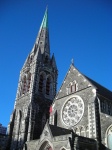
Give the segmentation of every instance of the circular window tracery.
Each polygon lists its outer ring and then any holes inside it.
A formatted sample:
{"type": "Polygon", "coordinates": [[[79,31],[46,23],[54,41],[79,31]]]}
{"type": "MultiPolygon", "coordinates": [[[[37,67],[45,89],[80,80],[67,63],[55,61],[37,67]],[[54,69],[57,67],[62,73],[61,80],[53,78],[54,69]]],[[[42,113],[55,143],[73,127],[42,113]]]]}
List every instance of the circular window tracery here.
{"type": "Polygon", "coordinates": [[[80,98],[82,97],[76,96],[78,97],[74,97],[68,100],[65,104],[62,111],[62,119],[65,124],[65,125],[69,126],[73,126],[77,124],[81,119],[83,115],[84,109],[84,103],[82,99],[80,98]]]}

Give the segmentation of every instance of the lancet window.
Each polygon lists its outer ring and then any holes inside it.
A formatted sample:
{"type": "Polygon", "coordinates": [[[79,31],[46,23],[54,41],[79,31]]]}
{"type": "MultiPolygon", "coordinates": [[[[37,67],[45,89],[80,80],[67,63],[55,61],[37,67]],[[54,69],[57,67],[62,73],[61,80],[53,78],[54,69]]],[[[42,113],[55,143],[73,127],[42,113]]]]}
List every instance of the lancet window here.
{"type": "Polygon", "coordinates": [[[89,137],[89,127],[87,125],[86,130],[86,137],[89,137]]]}
{"type": "Polygon", "coordinates": [[[52,80],[51,76],[48,76],[46,80],[46,95],[50,96],[49,95],[51,96],[52,94],[52,80]]]}
{"type": "Polygon", "coordinates": [[[66,150],[63,146],[60,150],[66,150]]]}
{"type": "Polygon", "coordinates": [[[46,75],[45,72],[41,72],[39,76],[39,80],[38,84],[39,82],[38,86],[38,90],[40,93],[44,92],[46,79],[46,75]]]}
{"type": "Polygon", "coordinates": [[[28,92],[29,92],[30,87],[31,83],[31,73],[30,72],[26,74],[25,74],[22,79],[20,85],[19,92],[19,96],[20,96],[28,92]]]}
{"type": "Polygon", "coordinates": [[[16,122],[17,120],[16,125],[16,132],[15,130],[16,134],[19,134],[20,130],[20,128],[22,116],[21,110],[17,110],[16,113],[16,122]]]}
{"type": "Polygon", "coordinates": [[[50,78],[47,78],[46,85],[46,94],[49,95],[50,93],[50,81],[51,83],[50,78]]]}
{"type": "Polygon", "coordinates": [[[74,82],[70,82],[67,88],[67,94],[70,94],[76,92],[78,89],[78,83],[77,85],[76,81],[72,81],[74,82]]]}
{"type": "Polygon", "coordinates": [[[83,136],[85,136],[85,132],[84,127],[81,127],[80,131],[80,135],[83,136]]]}
{"type": "Polygon", "coordinates": [[[41,146],[39,150],[53,150],[51,146],[48,141],[45,141],[41,146]]]}
{"type": "Polygon", "coordinates": [[[26,76],[23,77],[22,90],[22,94],[25,94],[26,90],[26,76]]]}
{"type": "Polygon", "coordinates": [[[112,115],[111,112],[111,103],[108,103],[107,106],[107,113],[110,115],[112,115]]]}
{"type": "Polygon", "coordinates": [[[101,112],[105,113],[112,116],[112,103],[104,100],[101,100],[101,112]]]}
{"type": "Polygon", "coordinates": [[[45,63],[48,63],[48,56],[45,56],[45,63]]]}
{"type": "Polygon", "coordinates": [[[40,75],[39,84],[39,92],[42,92],[43,91],[43,87],[44,79],[43,74],[40,75]]]}
{"type": "Polygon", "coordinates": [[[32,63],[33,59],[33,55],[31,55],[30,59],[30,63],[32,63]]]}
{"type": "Polygon", "coordinates": [[[27,83],[27,90],[28,92],[30,88],[31,78],[31,73],[28,74],[27,83]]]}
{"type": "Polygon", "coordinates": [[[75,134],[76,133],[78,135],[80,135],[80,131],[79,128],[76,128],[75,134]]]}

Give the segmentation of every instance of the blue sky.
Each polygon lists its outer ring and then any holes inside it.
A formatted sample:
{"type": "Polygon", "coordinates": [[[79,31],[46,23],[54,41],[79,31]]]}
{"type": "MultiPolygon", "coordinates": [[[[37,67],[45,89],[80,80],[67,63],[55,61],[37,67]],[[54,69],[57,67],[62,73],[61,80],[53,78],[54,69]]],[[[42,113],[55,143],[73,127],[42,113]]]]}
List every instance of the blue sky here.
{"type": "Polygon", "coordinates": [[[26,58],[28,54],[31,50],[35,41],[46,7],[48,4],[49,22],[50,41],[51,49],[51,54],[55,54],[56,59],[59,72],[58,81],[58,90],[60,86],[71,63],[71,60],[73,57],[75,66],[80,71],[87,76],[91,78],[107,88],[112,91],[112,8],[112,0],[55,0],[17,0],[5,0],[0,2],[0,51],[1,55],[0,62],[0,121],[4,126],[7,126],[9,122],[10,116],[13,110],[19,76],[19,73],[26,58]]]}

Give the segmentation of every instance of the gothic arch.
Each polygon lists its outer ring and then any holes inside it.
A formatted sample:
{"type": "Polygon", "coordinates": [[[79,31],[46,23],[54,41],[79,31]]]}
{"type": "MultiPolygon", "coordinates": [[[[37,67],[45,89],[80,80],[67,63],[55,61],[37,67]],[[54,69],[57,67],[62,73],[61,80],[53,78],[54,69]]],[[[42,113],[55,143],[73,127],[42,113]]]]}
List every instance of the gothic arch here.
{"type": "Polygon", "coordinates": [[[78,89],[78,85],[75,79],[74,81],[70,82],[67,87],[67,94],[70,94],[76,92],[78,89]]]}
{"type": "Polygon", "coordinates": [[[85,136],[85,128],[82,126],[80,130],[80,136],[86,137],[85,136]]]}
{"type": "Polygon", "coordinates": [[[105,138],[106,146],[111,150],[112,150],[112,124],[107,128],[105,138]]]}
{"type": "Polygon", "coordinates": [[[53,92],[53,80],[51,76],[49,74],[46,78],[46,95],[51,96],[53,92]]]}
{"type": "Polygon", "coordinates": [[[32,63],[33,59],[34,56],[32,54],[30,57],[30,65],[32,63]]]}
{"type": "Polygon", "coordinates": [[[50,141],[44,141],[41,145],[39,149],[40,150],[53,150],[52,146],[51,145],[50,141]]]}
{"type": "Polygon", "coordinates": [[[79,135],[80,135],[80,129],[77,127],[75,131],[76,134],[79,135]]]}
{"type": "Polygon", "coordinates": [[[65,147],[61,147],[61,149],[59,150],[66,150],[66,148],[65,147]]]}
{"type": "Polygon", "coordinates": [[[38,91],[42,93],[44,90],[46,80],[46,76],[45,72],[42,71],[39,76],[39,82],[38,91]]]}
{"type": "Polygon", "coordinates": [[[47,54],[45,57],[44,63],[46,63],[47,64],[49,60],[49,56],[47,54]]]}
{"type": "Polygon", "coordinates": [[[26,93],[30,91],[29,90],[31,85],[31,73],[29,72],[26,74],[24,74],[21,81],[23,82],[20,83],[20,87],[19,94],[20,92],[19,96],[21,96],[21,95],[26,93]]]}
{"type": "MultiPolygon", "coordinates": [[[[19,135],[21,123],[22,118],[22,114],[21,110],[16,110],[16,123],[15,121],[16,125],[15,123],[16,127],[16,134],[19,135]]],[[[19,137],[18,136],[18,138],[19,138],[19,137]]]]}
{"type": "Polygon", "coordinates": [[[22,89],[21,94],[25,94],[26,90],[26,75],[24,75],[22,79],[22,89]]]}
{"type": "Polygon", "coordinates": [[[86,130],[86,137],[89,137],[89,127],[87,125],[86,130]]]}
{"type": "Polygon", "coordinates": [[[31,85],[31,73],[29,72],[27,76],[27,91],[28,93],[31,85]]]}
{"type": "Polygon", "coordinates": [[[18,89],[17,97],[20,97],[22,94],[22,87],[23,89],[22,85],[22,81],[20,81],[18,89]]]}

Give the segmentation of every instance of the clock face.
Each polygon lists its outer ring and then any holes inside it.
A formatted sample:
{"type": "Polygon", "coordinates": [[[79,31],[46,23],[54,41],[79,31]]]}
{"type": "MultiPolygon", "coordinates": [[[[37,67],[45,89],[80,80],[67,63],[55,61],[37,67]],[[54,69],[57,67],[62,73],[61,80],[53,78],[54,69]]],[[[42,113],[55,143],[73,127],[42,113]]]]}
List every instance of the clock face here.
{"type": "Polygon", "coordinates": [[[62,119],[65,125],[69,126],[73,126],[77,124],[81,119],[83,115],[84,111],[84,103],[82,99],[82,97],[81,99],[78,95],[77,97],[74,97],[68,100],[65,104],[62,111],[62,119]]]}

